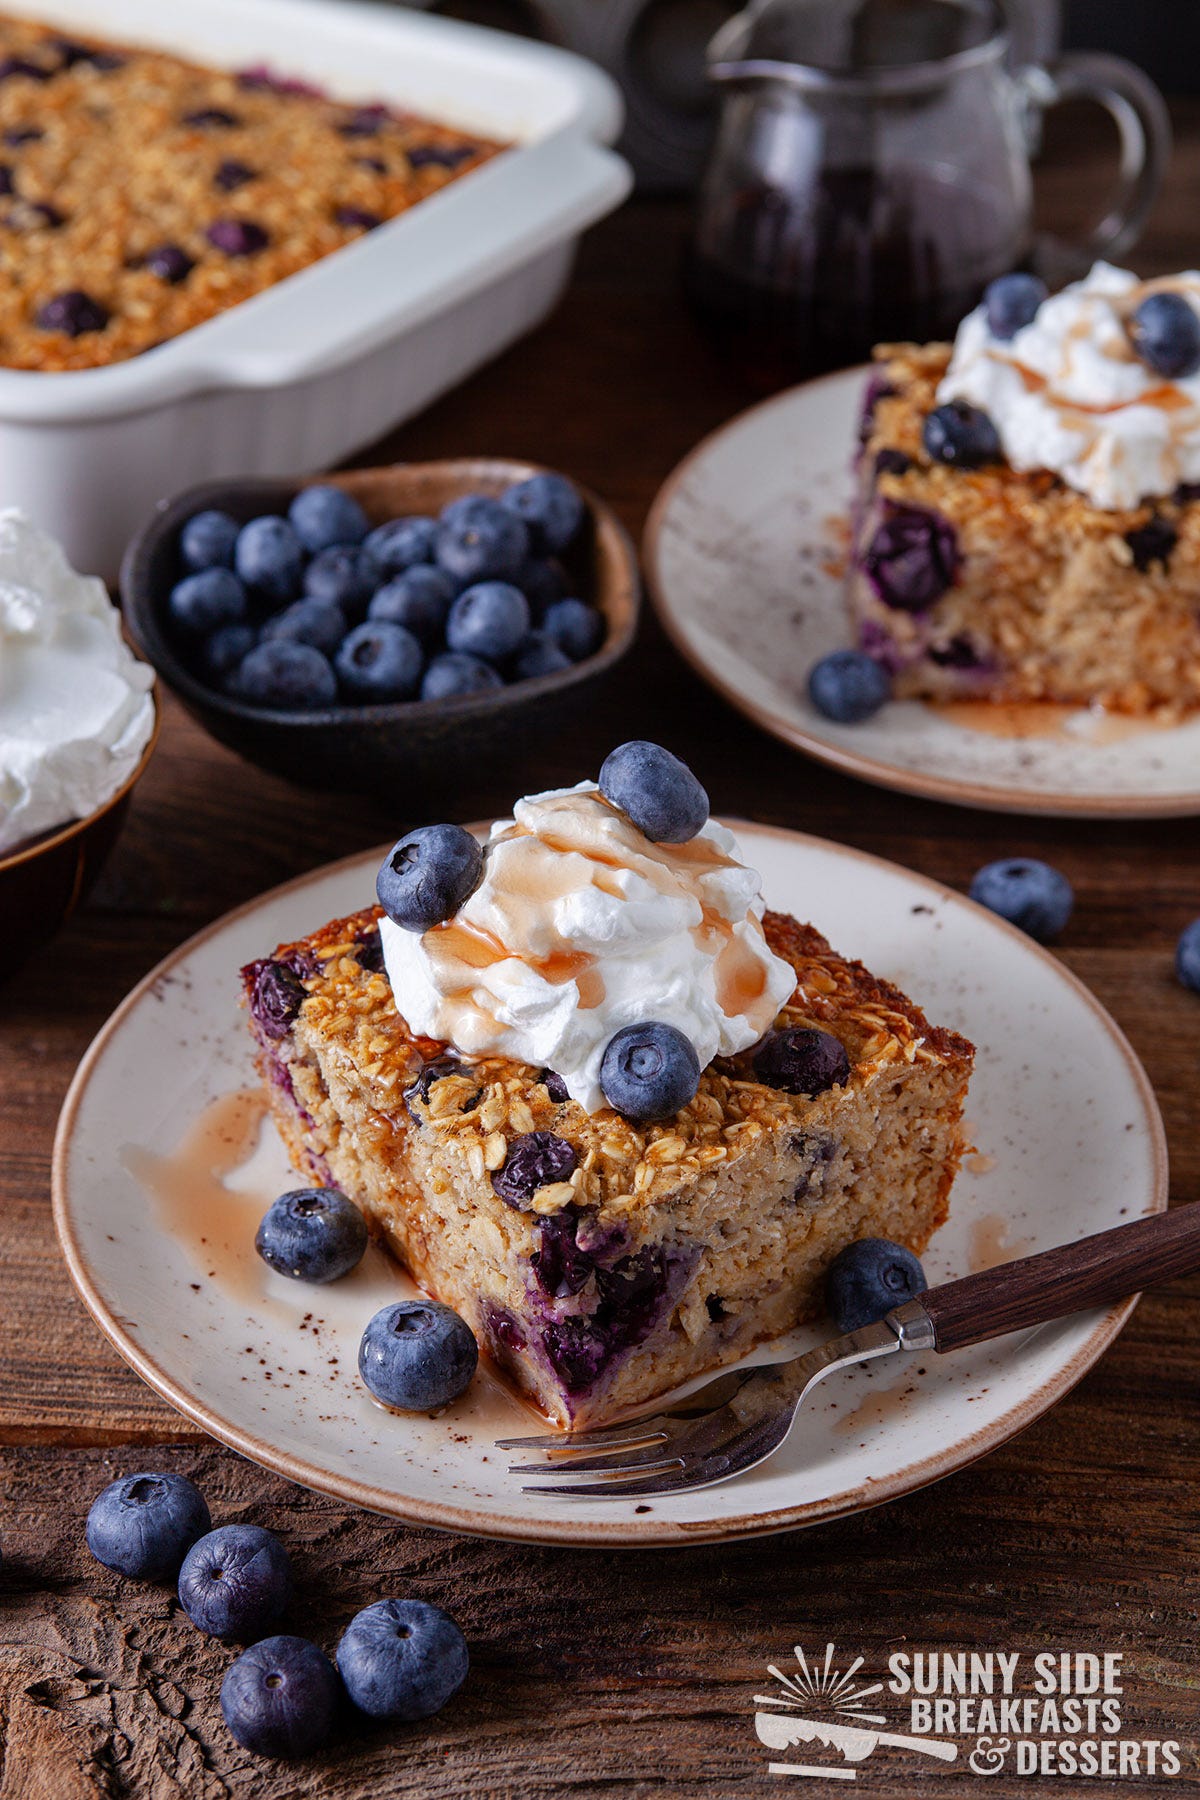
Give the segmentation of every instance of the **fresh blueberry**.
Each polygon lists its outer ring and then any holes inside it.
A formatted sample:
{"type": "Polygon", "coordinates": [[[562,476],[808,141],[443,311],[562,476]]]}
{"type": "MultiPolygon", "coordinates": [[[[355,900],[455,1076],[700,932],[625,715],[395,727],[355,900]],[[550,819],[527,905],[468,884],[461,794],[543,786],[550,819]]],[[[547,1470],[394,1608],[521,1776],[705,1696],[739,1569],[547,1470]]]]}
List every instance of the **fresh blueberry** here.
{"type": "Polygon", "coordinates": [[[203,672],[211,680],[219,682],[234,672],[258,641],[256,632],[249,624],[234,623],[220,627],[208,636],[201,648],[199,661],[203,672]]]}
{"type": "Polygon", "coordinates": [[[813,1028],[785,1028],[770,1033],[754,1055],[753,1066],[757,1079],[767,1085],[792,1094],[814,1096],[836,1086],[844,1086],[850,1078],[850,1064],[844,1045],[832,1034],[813,1028]]]}
{"type": "Polygon", "coordinates": [[[284,1612],[291,1593],[290,1561],[284,1547],[272,1533],[259,1526],[235,1523],[213,1529],[191,1546],[179,1571],[178,1598],[192,1623],[211,1636],[250,1642],[264,1634],[284,1612]]]}
{"type": "Polygon", "coordinates": [[[194,260],[179,244],[165,243],[151,250],[144,259],[144,266],[153,274],[170,285],[177,285],[185,280],[195,266],[194,260]]]}
{"type": "Polygon", "coordinates": [[[1200,918],[1191,922],[1180,935],[1177,944],[1175,966],[1177,977],[1182,984],[1200,993],[1200,918]]]}
{"type": "Polygon", "coordinates": [[[561,565],[553,558],[529,557],[512,578],[512,582],[527,598],[535,622],[543,618],[549,608],[568,594],[567,577],[561,565]]]}
{"type": "Polygon", "coordinates": [[[368,607],[368,617],[373,620],[385,620],[405,627],[425,643],[440,637],[454,596],[454,586],[443,572],[431,566],[419,564],[405,570],[377,589],[368,607]]]}
{"type": "Polygon", "coordinates": [[[369,1717],[410,1722],[426,1719],[441,1710],[462,1686],[468,1673],[469,1657],[466,1641],[455,1621],[439,1607],[417,1600],[385,1599],[366,1607],[351,1620],[336,1651],[337,1666],[352,1703],[369,1717]]]}
{"type": "Polygon", "coordinates": [[[247,603],[244,587],[232,571],[223,567],[211,567],[186,576],[171,589],[167,604],[171,619],[182,630],[190,634],[203,635],[222,625],[241,622],[246,615],[247,603]]]}
{"type": "Polygon", "coordinates": [[[232,568],[236,543],[240,527],[230,515],[217,509],[208,509],[192,516],[183,526],[180,537],[180,552],[185,566],[193,572],[213,567],[232,568]]]}
{"type": "Polygon", "coordinates": [[[600,1070],[600,1085],[607,1103],[620,1113],[633,1121],[649,1121],[677,1113],[695,1097],[701,1072],[697,1053],[689,1040],[673,1026],[655,1021],[626,1027],[614,1035],[605,1049],[600,1070]]]}
{"type": "Polygon", "coordinates": [[[370,528],[367,517],[358,501],[345,491],[332,485],[320,484],[301,489],[289,507],[289,519],[302,545],[313,554],[335,545],[358,545],[365,539],[370,528]]]}
{"type": "Polygon", "coordinates": [[[147,1581],[174,1582],[187,1551],[212,1527],[208,1506],[199,1490],[186,1478],[171,1472],[141,1472],[116,1479],[103,1490],[90,1507],[86,1528],[86,1542],[97,1561],[127,1576],[147,1581]]]}
{"type": "Polygon", "coordinates": [[[826,655],[815,664],[809,674],[808,691],[812,704],[823,716],[841,723],[860,723],[875,714],[891,696],[891,684],[888,674],[879,662],[860,651],[840,650],[826,655]]]}
{"type": "Polygon", "coordinates": [[[956,581],[961,562],[957,536],[952,525],[941,516],[926,509],[888,501],[884,505],[882,517],[863,556],[862,567],[873,590],[885,605],[908,612],[921,612],[932,606],[956,581]]]}
{"type": "Polygon", "coordinates": [[[492,662],[503,661],[515,652],[529,633],[530,617],[528,602],[517,588],[503,581],[490,580],[469,587],[455,600],[447,620],[445,637],[451,651],[478,656],[492,662]]]}
{"type": "Polygon", "coordinates": [[[534,548],[556,554],[565,550],[577,535],[584,519],[584,502],[574,486],[563,476],[552,473],[540,473],[511,487],[504,495],[502,504],[515,513],[527,525],[534,548]]]}
{"type": "Polygon", "coordinates": [[[1188,377],[1200,370],[1200,314],[1182,294],[1164,291],[1151,294],[1138,305],[1128,323],[1128,333],[1136,354],[1154,372],[1171,379],[1188,377]]]}
{"type": "Polygon", "coordinates": [[[336,1188],[324,1187],[289,1191],[276,1199],[262,1220],[255,1237],[255,1248],[260,1256],[274,1271],[292,1278],[317,1283],[335,1281],[358,1265],[367,1249],[367,1227],[360,1209],[336,1188]]]}
{"type": "Polygon", "coordinates": [[[332,1663],[314,1643],[292,1635],[277,1635],[261,1640],[242,1653],[227,1670],[219,1693],[224,1722],[239,1745],[256,1755],[291,1759],[305,1757],[324,1747],[331,1740],[341,1703],[342,1684],[332,1663]]]}
{"type": "Polygon", "coordinates": [[[1059,936],[1066,926],[1073,911],[1074,897],[1071,885],[1057,869],[1037,859],[1013,858],[996,861],[982,867],[972,879],[969,890],[972,899],[1018,927],[1039,942],[1048,942],[1059,936]]]}
{"type": "Polygon", "coordinates": [[[909,1249],[882,1238],[864,1238],[846,1245],[831,1262],[824,1281],[826,1306],[839,1333],[849,1333],[881,1321],[889,1312],[925,1291],[928,1285],[920,1261],[909,1249]]]}
{"type": "Polygon", "coordinates": [[[492,1186],[501,1199],[515,1209],[523,1208],[540,1188],[569,1180],[578,1163],[578,1153],[568,1141],[551,1132],[535,1131],[516,1138],[509,1147],[504,1162],[491,1176],[492,1186]]]}
{"type": "Polygon", "coordinates": [[[529,534],[522,520],[499,501],[480,495],[466,495],[450,503],[441,513],[436,542],[436,561],[455,581],[465,585],[491,580],[509,580],[519,570],[529,553],[529,534]]]}
{"type": "Polygon", "coordinates": [[[408,516],[393,520],[374,529],[365,540],[364,551],[373,578],[379,585],[415,565],[433,562],[439,525],[434,519],[422,516],[408,516]]]}
{"type": "Polygon", "coordinates": [[[1003,454],[998,433],[987,413],[963,400],[954,400],[937,407],[926,416],[922,432],[922,441],[927,452],[937,462],[962,468],[973,469],[1001,461],[1003,454]]]}
{"type": "Polygon", "coordinates": [[[263,641],[287,641],[311,646],[332,658],[346,633],[346,619],[340,608],[333,603],[309,597],[295,602],[270,619],[263,628],[263,641]]]}
{"type": "Polygon", "coordinates": [[[476,657],[457,653],[446,653],[433,658],[426,669],[421,688],[421,699],[429,701],[442,701],[500,689],[504,684],[502,677],[491,665],[476,657]]]}
{"type": "Polygon", "coordinates": [[[378,900],[390,918],[407,931],[423,932],[451,918],[477,886],[483,871],[483,854],[477,839],[456,823],[421,826],[400,839],[386,857],[378,873],[376,885],[378,900]]]}
{"type": "Polygon", "coordinates": [[[214,221],[207,229],[205,235],[214,247],[231,256],[240,257],[257,254],[267,247],[270,240],[267,231],[255,222],[238,218],[224,218],[214,221]]]}
{"type": "Polygon", "coordinates": [[[287,710],[312,708],[330,704],[337,698],[337,681],[328,659],[310,645],[277,639],[257,644],[246,656],[237,672],[234,688],[236,696],[251,704],[287,710]]]}
{"type": "Polygon", "coordinates": [[[667,750],[648,741],[634,740],[617,747],[606,759],[600,771],[599,788],[606,800],[623,811],[652,842],[681,843],[693,839],[709,819],[708,793],[684,763],[667,750]]]}
{"type": "Polygon", "coordinates": [[[1022,329],[1031,323],[1048,294],[1048,288],[1041,279],[1026,273],[1017,272],[996,278],[985,289],[983,301],[989,331],[998,340],[1009,341],[1022,329]]]}
{"type": "Polygon", "coordinates": [[[242,581],[269,601],[280,604],[293,600],[298,595],[305,551],[289,521],[274,515],[264,515],[250,520],[239,532],[235,548],[234,566],[242,581]]]}
{"type": "Polygon", "coordinates": [[[109,321],[109,312],[102,304],[82,290],[67,290],[54,296],[40,306],[36,314],[36,324],[40,329],[61,332],[72,338],[105,329],[109,321]]]}
{"type": "Polygon", "coordinates": [[[599,610],[574,597],[568,597],[552,603],[545,612],[541,629],[564,653],[572,662],[579,662],[592,655],[599,647],[605,635],[605,619],[599,610]]]}
{"type": "Polygon", "coordinates": [[[386,1405],[405,1411],[432,1411],[458,1398],[471,1382],[478,1362],[478,1345],[468,1325],[453,1309],[430,1300],[396,1302],[378,1311],[368,1323],[360,1344],[358,1359],[359,1374],[372,1394],[386,1405]]]}
{"type": "Polygon", "coordinates": [[[546,675],[563,672],[573,666],[571,659],[546,633],[535,631],[528,636],[520,647],[512,665],[512,678],[521,681],[535,679],[546,675]]]}
{"type": "Polygon", "coordinates": [[[357,622],[364,614],[371,595],[371,582],[360,551],[352,546],[342,545],[329,547],[317,554],[306,568],[303,579],[304,593],[311,598],[338,606],[346,618],[357,622]]]}
{"type": "Polygon", "coordinates": [[[385,621],[368,620],[354,629],[345,638],[335,660],[337,678],[343,693],[350,699],[367,703],[382,703],[411,698],[418,688],[424,664],[424,654],[416,637],[404,627],[385,621]]]}

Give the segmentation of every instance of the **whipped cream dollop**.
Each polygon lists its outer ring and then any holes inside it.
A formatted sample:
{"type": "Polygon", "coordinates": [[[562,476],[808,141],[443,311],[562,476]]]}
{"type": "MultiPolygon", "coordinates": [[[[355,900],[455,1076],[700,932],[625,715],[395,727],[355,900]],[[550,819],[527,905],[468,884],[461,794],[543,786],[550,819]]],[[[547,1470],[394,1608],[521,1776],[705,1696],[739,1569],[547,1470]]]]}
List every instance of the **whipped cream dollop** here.
{"type": "Polygon", "coordinates": [[[0,853],[101,808],[134,772],[153,731],[152,669],[135,658],[120,636],[120,617],[101,580],[76,573],[58,543],[15,509],[0,510],[0,853]]]}
{"type": "Polygon", "coordinates": [[[1105,511],[1133,508],[1146,499],[1169,495],[1182,483],[1200,482],[1200,373],[1176,380],[1162,376],[1138,359],[1128,335],[1127,321],[1141,301],[1156,290],[1180,293],[1200,312],[1200,271],[1144,282],[1130,272],[1099,262],[1085,278],[1042,302],[1033,320],[1006,343],[990,334],[983,306],[968,315],[957,333],[951,364],[938,390],[939,401],[963,399],[985,410],[996,427],[1006,459],[1017,471],[1050,470],[1105,511]]]}
{"type": "Polygon", "coordinates": [[[511,820],[495,823],[485,848],[483,879],[452,919],[419,935],[383,918],[381,925],[384,959],[397,1007],[412,1032],[452,1043],[464,1056],[499,1055],[558,1072],[572,1097],[591,1112],[606,1105],[598,1077],[605,1048],[618,1030],[651,1020],[671,1024],[692,1042],[702,1067],[716,1057],[746,1049],[767,1031],[795,986],[794,970],[768,948],[763,934],[760,877],[739,860],[733,834],[711,819],[687,844],[654,844],[590,782],[521,799],[511,820]]]}

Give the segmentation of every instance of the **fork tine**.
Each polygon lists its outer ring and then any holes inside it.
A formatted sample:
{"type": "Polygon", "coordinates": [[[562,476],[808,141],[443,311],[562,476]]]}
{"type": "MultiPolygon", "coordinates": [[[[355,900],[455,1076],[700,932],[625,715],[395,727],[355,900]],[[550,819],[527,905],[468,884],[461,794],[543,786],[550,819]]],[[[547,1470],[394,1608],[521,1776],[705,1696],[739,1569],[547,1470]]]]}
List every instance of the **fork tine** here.
{"type": "Polygon", "coordinates": [[[531,1474],[547,1476],[570,1475],[597,1472],[607,1474],[618,1474],[679,1466],[681,1458],[669,1455],[669,1446],[653,1445],[626,1458],[621,1458],[617,1451],[580,1459],[570,1459],[551,1464],[541,1463],[510,1466],[509,1472],[513,1474],[531,1474]],[[620,1459],[613,1461],[614,1455],[620,1459]]]}
{"type": "Polygon", "coordinates": [[[705,1481],[693,1484],[686,1478],[687,1470],[681,1463],[678,1467],[679,1479],[672,1481],[669,1472],[648,1475],[642,1479],[617,1481],[601,1480],[585,1483],[545,1486],[526,1485],[522,1488],[523,1493],[579,1497],[594,1499],[637,1497],[663,1494],[679,1488],[708,1485],[705,1481]]]}
{"type": "Polygon", "coordinates": [[[618,1449],[643,1445],[652,1442],[666,1442],[668,1434],[657,1419],[650,1419],[639,1425],[632,1425],[627,1429],[621,1427],[599,1428],[594,1430],[568,1434],[552,1433],[496,1440],[496,1447],[501,1449],[534,1450],[571,1454],[578,1450],[598,1452],[603,1449],[618,1449]]]}

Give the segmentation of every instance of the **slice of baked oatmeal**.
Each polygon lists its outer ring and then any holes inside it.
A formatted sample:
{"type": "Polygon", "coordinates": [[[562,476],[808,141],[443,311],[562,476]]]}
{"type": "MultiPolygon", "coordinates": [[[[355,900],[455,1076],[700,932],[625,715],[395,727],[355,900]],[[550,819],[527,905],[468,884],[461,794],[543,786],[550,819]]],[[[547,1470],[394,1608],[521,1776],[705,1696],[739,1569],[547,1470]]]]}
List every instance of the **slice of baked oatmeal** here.
{"type": "Polygon", "coordinates": [[[557,1425],[580,1428],[603,1423],[821,1313],[822,1275],[838,1249],[860,1236],[881,1235],[920,1251],[947,1214],[948,1196],[964,1147],[962,1112],[974,1051],[963,1038],[933,1026],[899,990],[836,954],[815,930],[779,913],[764,917],[766,945],[795,970],[796,986],[776,1025],[829,1033],[845,1050],[849,1075],[811,1098],[756,1079],[749,1051],[707,1065],[692,1102],[667,1119],[637,1125],[607,1107],[585,1111],[554,1073],[500,1057],[461,1058],[446,1044],[409,1033],[384,972],[377,908],[332,923],[242,972],[259,1066],[284,1143],[303,1178],[342,1187],[423,1288],[464,1315],[494,1363],[557,1425]]]}

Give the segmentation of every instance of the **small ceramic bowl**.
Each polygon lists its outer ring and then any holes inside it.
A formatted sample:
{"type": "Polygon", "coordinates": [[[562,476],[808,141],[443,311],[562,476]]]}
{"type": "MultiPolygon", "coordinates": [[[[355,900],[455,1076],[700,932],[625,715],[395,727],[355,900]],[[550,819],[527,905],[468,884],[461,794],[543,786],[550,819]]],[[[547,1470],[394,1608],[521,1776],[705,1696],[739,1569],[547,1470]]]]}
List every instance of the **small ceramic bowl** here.
{"type": "Polygon", "coordinates": [[[0,976],[8,972],[45,944],[66,922],[92,886],[119,836],[134,788],[146,768],[155,749],[161,722],[161,711],[156,693],[153,731],[137,767],[113,797],[97,811],[0,856],[0,934],[7,948],[0,976]]]}
{"type": "Polygon", "coordinates": [[[348,789],[394,799],[398,782],[443,786],[448,776],[481,758],[501,756],[517,734],[524,749],[580,707],[589,689],[627,652],[633,640],[641,598],[635,549],[610,508],[582,489],[589,515],[579,541],[564,559],[584,599],[596,604],[607,620],[606,638],[595,654],[568,669],[485,693],[443,702],[414,701],[369,705],[336,704],[311,710],[265,711],[206,686],[182,661],[168,627],[167,596],[180,575],[178,540],[182,524],[198,510],[218,507],[242,522],[260,513],[284,511],[297,491],[317,478],[339,486],[359,500],[373,524],[403,515],[436,513],[451,500],[470,491],[496,495],[539,470],[536,465],[498,459],[463,459],[386,467],[292,480],[245,479],[205,483],[165,503],[129,546],[120,583],[128,628],[140,650],[212,736],[252,761],[305,786],[348,789]]]}

